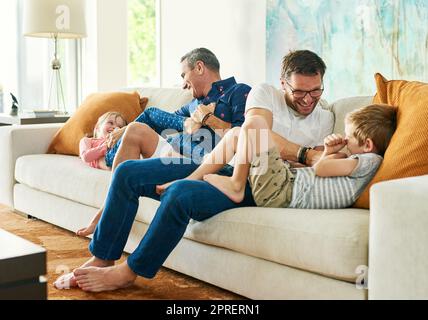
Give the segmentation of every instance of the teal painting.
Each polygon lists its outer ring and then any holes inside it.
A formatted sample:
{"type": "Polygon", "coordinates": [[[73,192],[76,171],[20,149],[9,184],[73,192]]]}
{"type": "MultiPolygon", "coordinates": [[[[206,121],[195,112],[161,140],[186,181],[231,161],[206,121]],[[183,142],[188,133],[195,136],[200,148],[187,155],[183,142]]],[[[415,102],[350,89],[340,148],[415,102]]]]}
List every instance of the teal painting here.
{"type": "Polygon", "coordinates": [[[379,72],[389,79],[401,79],[428,82],[428,0],[277,0],[267,0],[267,51],[266,78],[268,83],[278,86],[279,82],[282,57],[291,50],[304,49],[312,50],[321,56],[327,65],[327,72],[324,79],[326,99],[331,102],[339,98],[360,95],[373,95],[376,91],[374,80],[374,73],[379,72]]]}

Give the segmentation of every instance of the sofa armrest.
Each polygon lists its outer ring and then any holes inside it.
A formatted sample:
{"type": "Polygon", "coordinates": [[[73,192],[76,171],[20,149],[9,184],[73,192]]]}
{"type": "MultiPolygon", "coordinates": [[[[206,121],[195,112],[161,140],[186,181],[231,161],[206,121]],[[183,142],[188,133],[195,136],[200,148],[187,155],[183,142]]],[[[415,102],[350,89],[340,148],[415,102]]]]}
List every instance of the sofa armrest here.
{"type": "Polygon", "coordinates": [[[42,124],[40,125],[4,126],[0,128],[0,145],[2,150],[0,153],[0,203],[13,207],[13,187],[15,183],[14,174],[16,161],[20,156],[34,154],[41,154],[46,153],[48,147],[54,135],[63,124],[42,124]]]}
{"type": "Polygon", "coordinates": [[[370,201],[371,205],[370,214],[369,265],[369,275],[368,279],[369,299],[428,299],[428,208],[427,204],[428,190],[428,175],[395,180],[375,184],[370,190],[370,201]]]}

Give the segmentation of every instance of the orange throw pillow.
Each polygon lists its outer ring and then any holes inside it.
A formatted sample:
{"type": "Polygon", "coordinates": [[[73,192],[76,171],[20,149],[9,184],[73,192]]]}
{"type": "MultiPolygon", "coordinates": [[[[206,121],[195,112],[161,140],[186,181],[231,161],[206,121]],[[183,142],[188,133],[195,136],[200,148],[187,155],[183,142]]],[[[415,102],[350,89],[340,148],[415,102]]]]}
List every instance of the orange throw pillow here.
{"type": "Polygon", "coordinates": [[[82,104],[73,115],[55,135],[48,149],[47,153],[54,154],[79,155],[79,141],[86,135],[92,135],[94,128],[99,117],[105,113],[113,111],[120,112],[128,122],[131,122],[144,111],[148,101],[148,98],[141,98],[137,92],[129,93],[115,92],[117,93],[96,93],[88,96],[82,104]]]}
{"type": "Polygon", "coordinates": [[[375,77],[377,88],[377,93],[374,99],[373,103],[384,103],[398,107],[397,122],[397,129],[386,151],[383,162],[375,176],[356,202],[353,207],[364,208],[369,208],[369,188],[375,183],[382,181],[428,174],[428,84],[414,81],[395,80],[389,81],[385,79],[382,75],[376,73],[375,77]]]}

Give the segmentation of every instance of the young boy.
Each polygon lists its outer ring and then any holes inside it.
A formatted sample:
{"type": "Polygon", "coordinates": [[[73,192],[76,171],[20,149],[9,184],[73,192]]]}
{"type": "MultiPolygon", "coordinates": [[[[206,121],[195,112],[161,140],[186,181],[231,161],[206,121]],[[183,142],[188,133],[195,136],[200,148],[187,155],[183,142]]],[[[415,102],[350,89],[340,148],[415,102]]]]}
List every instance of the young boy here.
{"type": "MultiPolygon", "coordinates": [[[[239,138],[237,144],[231,143],[230,138],[236,136],[237,132],[231,132],[229,137],[219,144],[198,169],[186,179],[203,179],[221,191],[233,201],[238,203],[242,201],[246,184],[248,178],[252,191],[254,200],[257,206],[324,209],[343,208],[351,206],[374,176],[382,161],[384,154],[396,127],[396,108],[385,105],[370,105],[347,114],[345,121],[345,128],[346,138],[338,134],[332,134],[324,139],[324,153],[318,162],[312,167],[292,169],[282,160],[272,138],[272,134],[264,120],[258,116],[252,116],[246,119],[244,124],[239,133],[239,138]],[[217,172],[222,165],[214,162],[221,157],[223,161],[231,161],[225,150],[232,145],[236,152],[235,168],[232,177],[228,177],[207,173],[217,172]],[[351,156],[340,152],[346,145],[351,156]],[[263,141],[263,135],[269,137],[263,141]]],[[[158,187],[160,193],[170,184],[158,187]]]]}

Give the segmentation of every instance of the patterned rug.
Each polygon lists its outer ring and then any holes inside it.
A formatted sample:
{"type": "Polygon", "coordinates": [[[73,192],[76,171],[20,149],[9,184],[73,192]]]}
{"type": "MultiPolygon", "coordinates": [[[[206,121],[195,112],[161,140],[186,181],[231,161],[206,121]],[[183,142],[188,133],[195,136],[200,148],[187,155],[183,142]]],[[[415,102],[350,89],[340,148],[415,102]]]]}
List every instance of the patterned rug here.
{"type": "MultiPolygon", "coordinates": [[[[13,212],[10,208],[0,205],[0,228],[12,233],[43,247],[47,250],[48,288],[48,300],[130,300],[153,299],[161,300],[165,299],[180,300],[227,300],[246,299],[240,296],[166,268],[162,268],[153,280],[138,277],[134,285],[128,288],[110,292],[96,293],[86,293],[79,289],[63,290],[56,290],[52,284],[55,279],[65,272],[70,271],[84,263],[90,256],[88,249],[89,240],[75,236],[73,233],[42,221],[27,218],[13,212]]],[[[121,262],[127,257],[123,255],[121,262]]]]}

